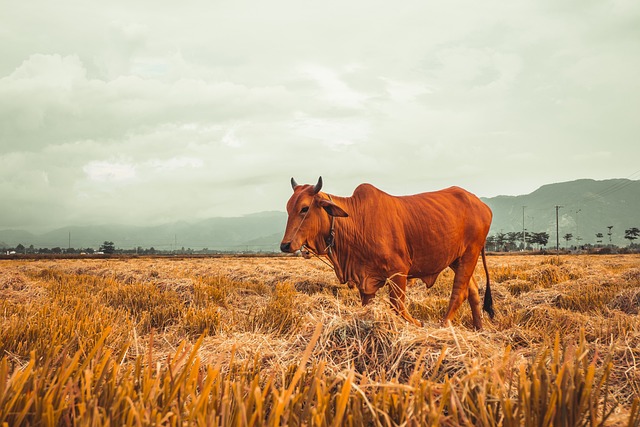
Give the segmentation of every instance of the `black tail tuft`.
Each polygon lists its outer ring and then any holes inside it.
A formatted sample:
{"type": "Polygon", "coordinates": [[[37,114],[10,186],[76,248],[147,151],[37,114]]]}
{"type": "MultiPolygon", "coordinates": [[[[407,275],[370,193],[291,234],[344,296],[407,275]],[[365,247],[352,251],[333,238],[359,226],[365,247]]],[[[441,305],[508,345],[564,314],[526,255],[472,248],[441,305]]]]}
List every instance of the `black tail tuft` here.
{"type": "Polygon", "coordinates": [[[483,301],[483,310],[488,313],[489,317],[493,319],[495,315],[495,312],[493,308],[493,303],[490,286],[490,282],[489,273],[487,267],[485,254],[485,250],[483,247],[481,254],[486,276],[486,286],[483,301]]]}
{"type": "Polygon", "coordinates": [[[490,289],[489,282],[487,282],[487,284],[484,296],[483,305],[483,310],[487,312],[490,318],[493,319],[495,315],[495,312],[493,308],[493,302],[490,289]]]}

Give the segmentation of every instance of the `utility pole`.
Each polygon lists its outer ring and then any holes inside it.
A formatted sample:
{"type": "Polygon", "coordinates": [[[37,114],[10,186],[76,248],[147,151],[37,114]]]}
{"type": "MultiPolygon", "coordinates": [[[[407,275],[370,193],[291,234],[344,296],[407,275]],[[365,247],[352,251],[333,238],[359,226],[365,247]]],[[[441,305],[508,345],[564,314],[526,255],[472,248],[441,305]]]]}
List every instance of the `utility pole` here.
{"type": "Polygon", "coordinates": [[[526,248],[526,239],[525,220],[525,210],[526,206],[522,206],[522,227],[523,233],[522,231],[522,236],[523,252],[526,248]]]}
{"type": "Polygon", "coordinates": [[[68,239],[68,249],[72,248],[71,247],[71,233],[69,230],[68,239]]]}
{"type": "Polygon", "coordinates": [[[555,207],[556,213],[556,252],[559,253],[559,229],[558,212],[561,206],[556,205],[555,207]]]}
{"type": "Polygon", "coordinates": [[[583,240],[580,238],[579,229],[579,221],[578,223],[579,215],[577,215],[581,212],[581,208],[576,211],[576,239],[578,247],[580,244],[580,240],[583,240]]]}

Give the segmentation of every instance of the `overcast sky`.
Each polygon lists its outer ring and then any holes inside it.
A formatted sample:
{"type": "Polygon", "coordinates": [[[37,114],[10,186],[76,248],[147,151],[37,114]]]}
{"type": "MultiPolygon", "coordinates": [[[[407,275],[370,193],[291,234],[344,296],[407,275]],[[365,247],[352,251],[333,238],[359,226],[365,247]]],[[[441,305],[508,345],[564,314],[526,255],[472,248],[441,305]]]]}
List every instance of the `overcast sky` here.
{"type": "Polygon", "coordinates": [[[292,175],[301,183],[314,183],[322,174],[327,192],[348,196],[360,182],[369,182],[392,194],[407,194],[460,185],[481,196],[526,194],[547,183],[584,178],[638,178],[640,153],[640,1],[606,1],[369,1],[99,1],[0,1],[0,228],[50,228],[66,225],[103,223],[148,224],[285,209],[292,175]]]}

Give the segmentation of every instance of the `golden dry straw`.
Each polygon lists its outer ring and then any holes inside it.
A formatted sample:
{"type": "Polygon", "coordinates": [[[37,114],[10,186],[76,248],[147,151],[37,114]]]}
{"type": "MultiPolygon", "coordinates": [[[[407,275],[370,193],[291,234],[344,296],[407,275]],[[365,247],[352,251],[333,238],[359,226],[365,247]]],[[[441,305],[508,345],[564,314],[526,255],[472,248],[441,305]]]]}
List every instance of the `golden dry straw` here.
{"type": "MultiPolygon", "coordinates": [[[[481,332],[473,331],[469,307],[462,309],[452,325],[440,325],[451,287],[451,273],[445,270],[431,290],[419,283],[408,289],[409,310],[425,327],[412,326],[394,314],[383,291],[369,307],[361,308],[357,292],[337,284],[332,272],[320,261],[289,257],[266,258],[61,260],[3,261],[0,270],[0,424],[13,425],[357,425],[640,425],[640,326],[638,316],[640,259],[639,255],[542,257],[526,256],[489,257],[489,267],[495,282],[496,318],[481,332]]],[[[478,269],[481,289],[485,280],[478,269]]]]}

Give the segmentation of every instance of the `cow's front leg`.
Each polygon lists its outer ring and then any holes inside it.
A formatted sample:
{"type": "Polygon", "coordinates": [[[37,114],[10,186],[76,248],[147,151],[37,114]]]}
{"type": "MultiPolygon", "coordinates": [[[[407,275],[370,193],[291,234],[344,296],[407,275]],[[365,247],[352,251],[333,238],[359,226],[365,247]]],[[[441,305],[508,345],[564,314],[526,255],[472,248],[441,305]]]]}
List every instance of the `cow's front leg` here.
{"type": "Polygon", "coordinates": [[[386,280],[388,281],[390,287],[389,292],[391,302],[393,309],[407,321],[416,325],[417,326],[422,326],[421,322],[412,317],[407,310],[405,303],[407,279],[406,275],[401,275],[397,274],[386,280]]]}

